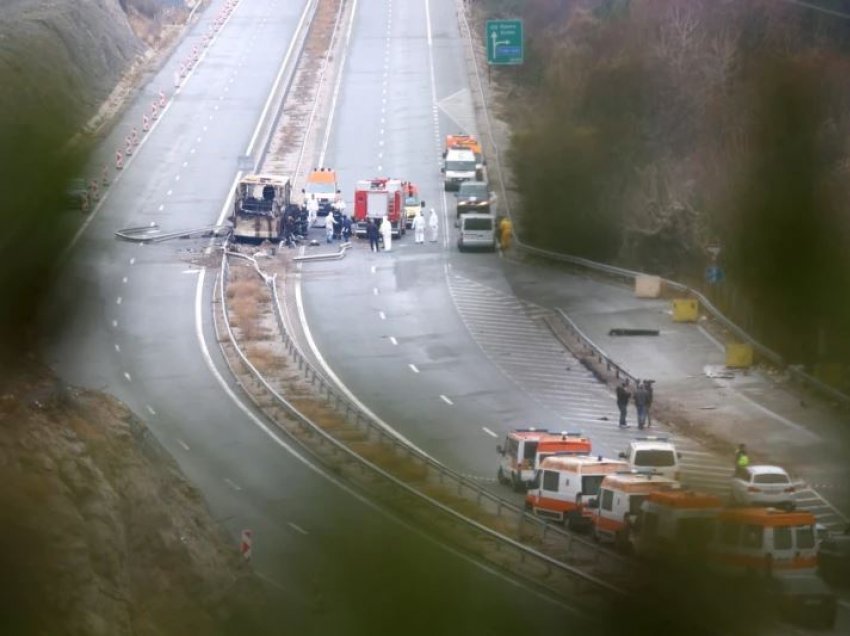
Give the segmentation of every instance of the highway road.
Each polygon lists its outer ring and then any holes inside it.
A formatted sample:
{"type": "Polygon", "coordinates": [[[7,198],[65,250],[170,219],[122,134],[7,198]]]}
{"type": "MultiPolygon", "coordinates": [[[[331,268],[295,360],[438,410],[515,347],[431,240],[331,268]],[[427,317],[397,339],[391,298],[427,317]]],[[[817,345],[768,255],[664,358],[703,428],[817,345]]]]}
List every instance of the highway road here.
{"type": "MultiPolygon", "coordinates": [[[[304,263],[299,278],[304,322],[318,356],[367,407],[419,447],[456,470],[484,482],[494,482],[497,460],[495,447],[507,430],[519,426],[541,426],[556,430],[582,430],[591,436],[596,451],[611,457],[622,449],[635,432],[616,430],[617,413],[613,395],[564,350],[540,319],[558,305],[580,310],[584,303],[615,304],[621,291],[550,268],[507,263],[494,254],[459,254],[454,246],[453,199],[443,193],[439,169],[443,136],[452,132],[476,132],[462,46],[453,1],[360,3],[339,95],[339,111],[332,130],[324,164],[337,169],[350,207],[356,179],[391,175],[417,182],[429,207],[435,207],[442,219],[439,242],[415,246],[410,235],[394,243],[391,253],[373,253],[359,240],[342,261],[304,263]]],[[[672,438],[683,453],[684,479],[696,487],[720,493],[728,493],[729,461],[692,440],[678,434],[672,438]]],[[[838,517],[808,490],[800,503],[833,525],[838,517]]],[[[839,625],[848,624],[847,606],[841,605],[839,625]]],[[[713,344],[707,341],[698,346],[716,357],[713,344]]]]}
{"type": "MultiPolygon", "coordinates": [[[[50,336],[44,346],[49,363],[71,384],[105,390],[123,400],[146,424],[201,492],[221,525],[235,541],[243,528],[254,530],[254,569],[279,593],[288,628],[309,633],[539,633],[582,621],[572,611],[466,559],[378,510],[298,454],[252,408],[245,406],[224,370],[211,328],[210,295],[214,278],[195,263],[207,243],[201,240],[138,246],[113,239],[115,229],[156,223],[166,230],[211,224],[217,219],[304,5],[283,0],[241,0],[232,16],[135,154],[75,243],[43,317],[50,336]]],[[[223,2],[213,2],[170,60],[153,78],[99,149],[95,165],[107,162],[162,88],[171,96],[176,67],[197,44],[223,2]]],[[[385,137],[400,154],[407,147],[398,127],[385,137]]],[[[355,103],[342,110],[353,119],[369,111],[355,103]]]]}

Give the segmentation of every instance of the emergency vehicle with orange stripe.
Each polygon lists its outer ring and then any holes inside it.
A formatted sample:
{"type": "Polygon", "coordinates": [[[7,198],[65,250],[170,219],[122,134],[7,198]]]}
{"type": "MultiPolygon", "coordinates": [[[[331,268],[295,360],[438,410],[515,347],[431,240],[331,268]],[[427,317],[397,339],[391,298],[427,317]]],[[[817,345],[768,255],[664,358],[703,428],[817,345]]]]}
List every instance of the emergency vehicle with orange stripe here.
{"type": "Polygon", "coordinates": [[[327,168],[316,168],[307,175],[305,186],[302,190],[303,200],[304,205],[309,197],[314,196],[318,204],[318,216],[324,216],[331,212],[338,193],[338,189],[337,178],[335,170],[327,168]]]}
{"type": "Polygon", "coordinates": [[[571,530],[587,530],[592,524],[592,512],[584,503],[598,495],[602,481],[607,475],[629,470],[629,465],[626,461],[590,456],[579,456],[568,454],[556,453],[543,459],[540,465],[535,482],[526,496],[526,507],[538,516],[568,523],[571,530]]]}
{"type": "Polygon", "coordinates": [[[607,475],[602,481],[598,497],[588,501],[586,505],[592,512],[593,535],[595,540],[614,543],[617,548],[625,552],[630,552],[632,548],[633,528],[640,514],[642,505],[651,493],[679,488],[679,482],[650,471],[629,471],[607,475]]]}
{"type": "Polygon", "coordinates": [[[503,484],[509,484],[518,492],[524,491],[534,482],[536,474],[541,462],[544,458],[554,454],[589,455],[592,451],[591,440],[580,432],[568,432],[550,433],[546,428],[524,428],[510,431],[506,436],[504,443],[496,448],[501,457],[497,473],[498,481],[503,484]]]}
{"type": "Polygon", "coordinates": [[[682,557],[701,558],[714,538],[717,517],[725,505],[719,497],[690,490],[668,490],[651,491],[642,503],[639,516],[632,530],[632,544],[638,556],[650,558],[676,559],[682,557]]]}
{"type": "Polygon", "coordinates": [[[753,508],[731,508],[721,511],[717,517],[717,528],[708,556],[709,565],[718,572],[732,574],[762,574],[767,575],[793,573],[815,573],[817,565],[816,518],[809,511],[788,511],[775,508],[753,508]]]}
{"type": "Polygon", "coordinates": [[[476,180],[484,180],[484,169],[485,163],[481,146],[477,139],[473,135],[457,134],[450,134],[446,136],[443,157],[445,158],[449,150],[468,150],[473,152],[475,158],[476,176],[476,180]]]}

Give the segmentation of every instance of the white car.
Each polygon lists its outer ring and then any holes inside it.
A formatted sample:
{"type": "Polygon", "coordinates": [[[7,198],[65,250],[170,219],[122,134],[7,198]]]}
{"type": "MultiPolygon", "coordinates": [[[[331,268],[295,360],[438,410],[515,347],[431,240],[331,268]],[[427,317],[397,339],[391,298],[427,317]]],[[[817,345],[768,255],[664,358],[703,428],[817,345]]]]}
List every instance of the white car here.
{"type": "Polygon", "coordinates": [[[733,504],[746,505],[768,505],[792,509],[794,506],[793,495],[801,485],[793,483],[787,472],[782,467],[766,465],[752,465],[736,472],[732,479],[731,488],[731,496],[733,504]]]}

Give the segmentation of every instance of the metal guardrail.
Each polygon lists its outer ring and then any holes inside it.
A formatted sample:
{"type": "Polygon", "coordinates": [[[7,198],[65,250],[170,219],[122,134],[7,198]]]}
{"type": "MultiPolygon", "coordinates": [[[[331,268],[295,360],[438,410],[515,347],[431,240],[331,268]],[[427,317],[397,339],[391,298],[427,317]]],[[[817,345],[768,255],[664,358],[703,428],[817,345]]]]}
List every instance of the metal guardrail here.
{"type": "Polygon", "coordinates": [[[160,242],[177,238],[185,238],[211,235],[215,236],[227,234],[231,232],[231,228],[227,226],[214,225],[197,228],[192,228],[185,230],[177,230],[169,232],[162,232],[157,224],[153,223],[151,225],[145,226],[126,228],[121,229],[114,232],[115,237],[126,241],[139,243],[156,242],[160,242]]]}
{"type": "Polygon", "coordinates": [[[294,257],[293,260],[297,262],[310,262],[315,261],[338,260],[342,259],[345,256],[346,252],[351,246],[350,242],[340,244],[339,252],[307,255],[303,255],[294,257]]]}
{"type": "Polygon", "coordinates": [[[395,451],[433,472],[440,484],[453,483],[456,494],[475,498],[478,504],[498,516],[511,515],[520,531],[526,524],[537,529],[542,541],[549,535],[559,536],[564,543],[567,556],[591,562],[599,570],[611,574],[624,572],[628,565],[625,559],[589,541],[578,537],[530,514],[508,501],[483,488],[476,483],[417,451],[398,439],[353,404],[310,363],[286,328],[275,277],[264,273],[255,260],[244,255],[225,252],[222,257],[220,295],[228,339],[244,365],[274,399],[281,406],[313,434],[372,472],[451,517],[545,565],[575,578],[580,590],[589,587],[619,596],[627,594],[624,590],[604,580],[523,544],[463,515],[393,476],[356,453],[315,424],[279,393],[250,361],[239,345],[227,318],[224,289],[229,278],[228,255],[240,257],[252,262],[256,271],[270,288],[275,318],[286,349],[303,375],[347,421],[365,433],[367,437],[392,446],[395,451]]]}
{"type": "MultiPolygon", "coordinates": [[[[481,108],[484,114],[489,144],[492,149],[496,164],[498,178],[507,216],[511,219],[513,227],[513,240],[516,246],[528,253],[544,258],[568,263],[619,278],[633,281],[635,277],[645,275],[644,273],[590,260],[585,258],[551,251],[532,246],[522,241],[517,232],[518,225],[512,215],[503,174],[502,153],[493,133],[493,128],[481,73],[478,64],[475,44],[466,14],[465,4],[457,0],[458,12],[470,51],[471,61],[476,79],[481,108]]],[[[786,370],[792,378],[802,385],[812,388],[820,393],[845,405],[850,405],[850,396],[812,376],[799,366],[789,364],[782,357],[749,334],[722,313],[701,292],[681,283],[661,277],[664,286],[670,289],[696,298],[707,313],[742,341],[748,343],[761,357],[786,370]]],[[[606,361],[610,359],[602,354],[606,361]]]]}

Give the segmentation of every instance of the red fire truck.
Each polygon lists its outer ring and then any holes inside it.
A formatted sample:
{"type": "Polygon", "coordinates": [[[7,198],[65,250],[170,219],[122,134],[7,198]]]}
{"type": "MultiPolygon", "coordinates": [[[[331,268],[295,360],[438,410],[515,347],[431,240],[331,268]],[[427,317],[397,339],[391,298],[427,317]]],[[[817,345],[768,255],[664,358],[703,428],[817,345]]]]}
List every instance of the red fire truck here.
{"type": "Polygon", "coordinates": [[[383,218],[387,218],[393,227],[393,236],[401,236],[405,234],[405,217],[404,202],[407,182],[401,180],[384,177],[357,181],[355,191],[354,221],[357,235],[362,237],[366,235],[366,218],[371,218],[373,222],[381,222],[383,218]]]}

